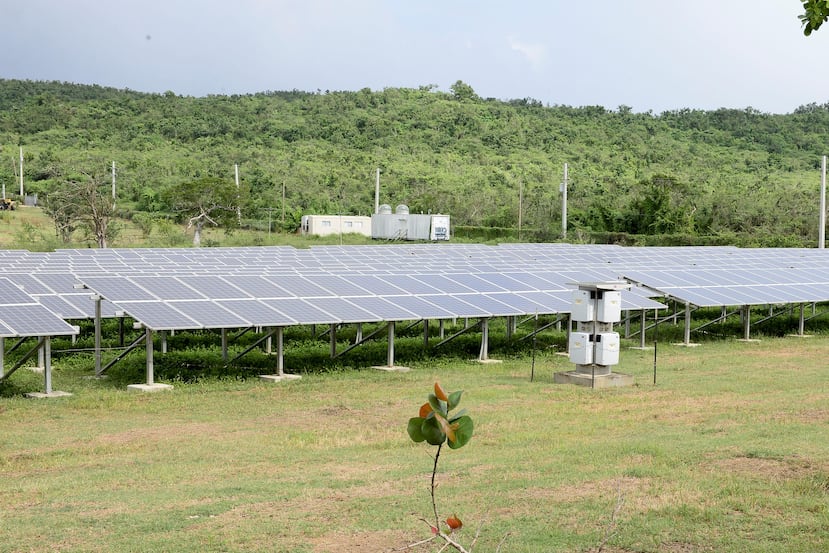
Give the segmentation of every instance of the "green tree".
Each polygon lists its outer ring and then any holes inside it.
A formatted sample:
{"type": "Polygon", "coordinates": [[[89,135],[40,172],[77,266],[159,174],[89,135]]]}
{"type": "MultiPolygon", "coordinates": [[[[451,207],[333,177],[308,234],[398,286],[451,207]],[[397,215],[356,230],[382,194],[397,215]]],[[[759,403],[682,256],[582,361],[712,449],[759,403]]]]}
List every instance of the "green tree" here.
{"type": "Polygon", "coordinates": [[[171,187],[167,190],[164,196],[169,209],[173,212],[182,220],[187,222],[187,228],[194,230],[193,245],[197,247],[201,245],[201,234],[205,225],[210,224],[217,227],[222,226],[228,227],[236,222],[237,209],[240,193],[234,185],[225,179],[210,177],[204,177],[199,179],[185,182],[171,187]]]}
{"type": "Polygon", "coordinates": [[[829,0],[800,0],[803,3],[804,13],[798,17],[802,21],[804,35],[809,36],[813,31],[817,31],[821,26],[825,22],[829,19],[829,0]]]}
{"type": "Polygon", "coordinates": [[[113,225],[115,207],[110,188],[103,177],[99,174],[81,173],[81,175],[68,177],[63,179],[58,190],[52,192],[48,195],[45,211],[53,220],[58,234],[64,242],[69,242],[74,231],[79,228],[85,230],[100,248],[106,248],[108,244],[117,234],[117,226],[113,225]]]}

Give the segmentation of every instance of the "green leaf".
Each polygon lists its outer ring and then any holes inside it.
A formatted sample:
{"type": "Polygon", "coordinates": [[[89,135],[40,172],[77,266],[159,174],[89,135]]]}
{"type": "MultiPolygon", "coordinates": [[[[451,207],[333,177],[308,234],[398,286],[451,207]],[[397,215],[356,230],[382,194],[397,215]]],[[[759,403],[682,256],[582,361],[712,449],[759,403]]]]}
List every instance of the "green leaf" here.
{"type": "Polygon", "coordinates": [[[467,411],[466,409],[462,409],[456,413],[450,418],[449,417],[449,422],[454,422],[456,421],[465,415],[467,411]]]}
{"type": "Polygon", "coordinates": [[[473,435],[473,422],[470,416],[462,416],[451,424],[455,430],[455,441],[448,441],[448,444],[451,449],[457,449],[467,444],[473,435]]]}
{"type": "Polygon", "coordinates": [[[444,415],[447,415],[447,404],[445,401],[439,400],[435,394],[429,394],[428,399],[431,406],[435,412],[438,412],[444,415]]]}
{"type": "Polygon", "coordinates": [[[420,431],[426,441],[431,445],[440,445],[446,441],[446,436],[435,417],[431,417],[424,419],[421,425],[420,431]]]}
{"type": "Polygon", "coordinates": [[[448,398],[448,410],[454,410],[460,402],[463,390],[459,390],[461,391],[456,391],[451,393],[448,398]]]}
{"type": "Polygon", "coordinates": [[[420,417],[415,417],[410,419],[407,426],[407,430],[410,437],[414,442],[418,443],[423,441],[427,438],[422,433],[421,429],[424,419],[420,417]]]}

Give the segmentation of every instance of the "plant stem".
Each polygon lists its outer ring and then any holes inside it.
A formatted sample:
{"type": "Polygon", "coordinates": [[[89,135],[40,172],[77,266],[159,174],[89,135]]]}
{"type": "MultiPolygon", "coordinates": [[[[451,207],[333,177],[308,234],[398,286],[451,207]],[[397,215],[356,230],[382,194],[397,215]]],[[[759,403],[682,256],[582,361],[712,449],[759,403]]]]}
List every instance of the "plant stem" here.
{"type": "Polygon", "coordinates": [[[435,455],[434,460],[433,470],[431,478],[431,497],[433,509],[435,520],[435,528],[440,532],[440,527],[439,518],[436,505],[435,492],[436,485],[435,484],[435,479],[437,470],[438,462],[441,450],[443,443],[439,444],[435,455]]]}

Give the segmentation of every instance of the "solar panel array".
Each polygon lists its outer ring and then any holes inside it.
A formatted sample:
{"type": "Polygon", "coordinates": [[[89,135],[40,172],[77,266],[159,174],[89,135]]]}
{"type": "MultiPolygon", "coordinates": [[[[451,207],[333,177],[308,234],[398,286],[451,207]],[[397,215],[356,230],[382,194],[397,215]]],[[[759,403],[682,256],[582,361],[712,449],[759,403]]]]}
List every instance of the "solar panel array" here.
{"type": "Polygon", "coordinates": [[[0,337],[20,337],[70,335],[77,334],[77,329],[70,325],[64,320],[42,305],[7,278],[0,278],[0,337]]]}
{"type": "Polygon", "coordinates": [[[623,294],[623,309],[650,309],[662,306],[648,298],[664,296],[699,306],[752,305],[829,301],[829,253],[815,249],[743,249],[728,247],[629,248],[609,245],[532,244],[483,245],[479,244],[381,244],[365,246],[266,247],[182,249],[172,248],[60,250],[49,253],[8,250],[0,252],[0,269],[9,283],[47,310],[67,320],[94,317],[95,304],[90,291],[102,296],[103,317],[126,313],[153,330],[417,320],[569,313],[573,283],[628,279],[640,285],[623,294]]]}

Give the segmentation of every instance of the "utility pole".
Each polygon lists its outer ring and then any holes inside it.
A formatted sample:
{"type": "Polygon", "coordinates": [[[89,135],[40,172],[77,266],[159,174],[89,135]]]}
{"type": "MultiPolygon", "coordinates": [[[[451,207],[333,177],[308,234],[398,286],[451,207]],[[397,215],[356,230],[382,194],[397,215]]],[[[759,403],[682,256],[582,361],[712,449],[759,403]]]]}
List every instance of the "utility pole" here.
{"type": "Polygon", "coordinates": [[[519,179],[519,201],[518,224],[518,237],[519,243],[521,240],[522,223],[523,205],[523,179],[519,179]]]}
{"type": "Polygon", "coordinates": [[[285,182],[283,179],[282,184],[282,207],[281,228],[280,233],[284,231],[285,227],[285,209],[286,189],[285,182]]]}
{"type": "Polygon", "coordinates": [[[23,149],[21,145],[20,150],[19,166],[20,172],[19,176],[21,203],[25,203],[24,189],[23,166],[23,160],[24,162],[23,153],[23,149]]]}
{"type": "Polygon", "coordinates": [[[564,163],[563,181],[560,187],[562,195],[562,238],[566,240],[567,232],[567,202],[568,180],[568,164],[564,163]]]}
{"type": "Polygon", "coordinates": [[[822,158],[821,185],[820,190],[820,205],[819,228],[818,249],[825,249],[826,207],[826,181],[827,161],[827,157],[825,154],[822,158]]]}
{"type": "Polygon", "coordinates": [[[238,163],[234,165],[235,169],[235,182],[237,190],[237,214],[238,224],[241,228],[242,223],[241,218],[240,193],[239,191],[240,187],[239,176],[239,169],[238,163]]]}
{"type": "Polygon", "coordinates": [[[376,169],[375,193],[375,199],[374,212],[375,214],[379,213],[379,205],[380,183],[380,168],[376,169]]]}
{"type": "Polygon", "coordinates": [[[112,164],[112,169],[111,167],[112,176],[112,193],[113,207],[115,206],[116,196],[116,169],[115,162],[113,159],[112,164]]]}

